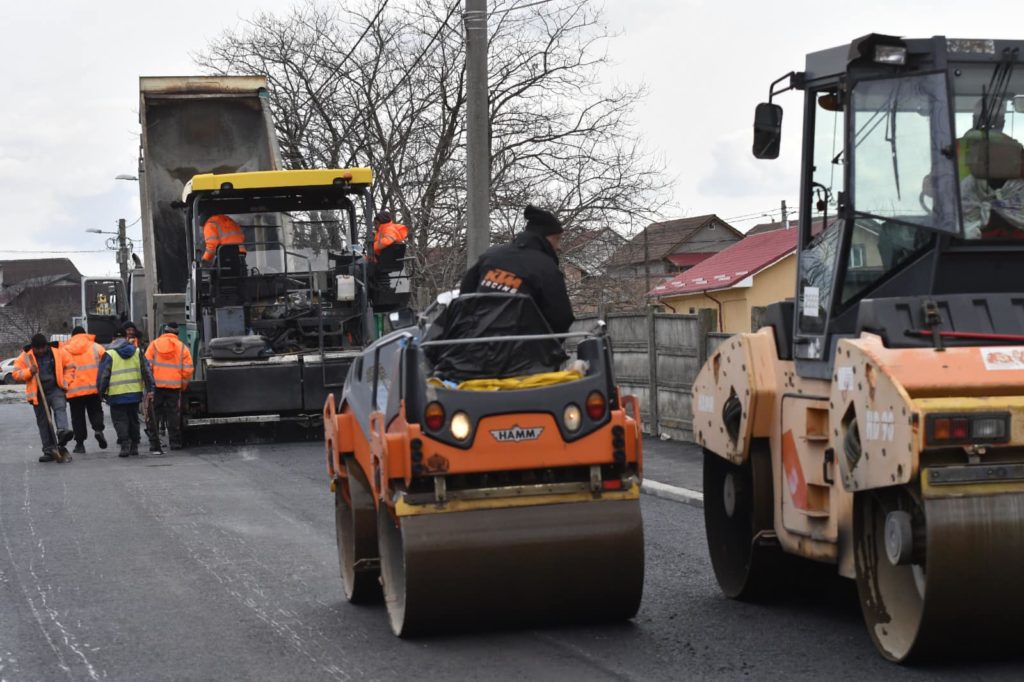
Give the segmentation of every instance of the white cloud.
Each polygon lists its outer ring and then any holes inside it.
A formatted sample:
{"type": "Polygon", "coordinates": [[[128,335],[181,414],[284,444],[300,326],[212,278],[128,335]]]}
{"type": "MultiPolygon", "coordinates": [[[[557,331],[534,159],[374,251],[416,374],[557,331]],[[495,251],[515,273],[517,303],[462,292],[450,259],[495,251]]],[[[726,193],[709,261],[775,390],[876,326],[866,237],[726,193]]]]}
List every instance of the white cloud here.
{"type": "MultiPolygon", "coordinates": [[[[132,221],[139,215],[137,184],[112,180],[116,174],[136,172],[138,153],[137,87],[139,75],[179,75],[197,72],[190,57],[225,29],[260,10],[287,10],[291,1],[182,0],[172,3],[57,0],[49,3],[0,2],[0,24],[5,30],[0,46],[0,62],[6,65],[0,118],[0,249],[101,249],[103,238],[83,232],[89,227],[111,228],[120,216],[132,221]]],[[[766,97],[769,83],[788,70],[802,68],[806,52],[842,44],[871,31],[913,36],[1010,37],[1024,12],[1010,2],[978,1],[966,8],[962,2],[863,0],[854,4],[787,0],[765,3],[694,0],[641,0],[605,4],[609,26],[622,34],[608,48],[618,67],[607,74],[609,81],[646,83],[651,94],[637,109],[638,125],[650,148],[663,155],[677,182],[675,204],[691,213],[715,212],[724,217],[776,209],[781,198],[796,199],[800,113],[799,96],[786,94],[779,100],[786,108],[783,157],[772,163],[750,159],[750,134],[754,105],[766,97]],[[995,17],[999,35],[992,36],[995,17]]],[[[84,271],[100,274],[116,269],[111,255],[84,254],[73,257],[84,271]]]]}

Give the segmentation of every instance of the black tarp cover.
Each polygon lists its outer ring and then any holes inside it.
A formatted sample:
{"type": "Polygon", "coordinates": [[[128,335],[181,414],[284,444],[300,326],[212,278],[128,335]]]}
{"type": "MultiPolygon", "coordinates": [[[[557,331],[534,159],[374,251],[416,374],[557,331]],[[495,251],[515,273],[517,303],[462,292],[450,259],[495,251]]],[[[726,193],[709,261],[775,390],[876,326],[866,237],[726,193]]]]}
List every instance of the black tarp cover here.
{"type": "MultiPolygon", "coordinates": [[[[479,378],[503,378],[557,370],[567,357],[559,339],[544,340],[502,341],[444,346],[429,346],[424,349],[428,360],[432,363],[434,375],[446,380],[458,382],[479,378]]],[[[551,334],[551,329],[532,299],[528,296],[505,294],[466,294],[455,299],[434,321],[425,333],[423,341],[478,338],[520,335],[551,334]]]]}

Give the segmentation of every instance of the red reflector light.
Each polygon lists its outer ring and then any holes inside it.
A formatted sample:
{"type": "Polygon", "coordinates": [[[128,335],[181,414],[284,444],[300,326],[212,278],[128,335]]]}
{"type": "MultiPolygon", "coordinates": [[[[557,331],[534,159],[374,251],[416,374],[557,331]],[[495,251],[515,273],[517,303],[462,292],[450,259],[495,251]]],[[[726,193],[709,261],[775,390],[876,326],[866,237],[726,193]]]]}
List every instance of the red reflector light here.
{"type": "Polygon", "coordinates": [[[951,427],[950,431],[952,440],[966,440],[969,438],[970,428],[969,429],[970,421],[966,418],[953,418],[951,421],[951,427]]]}
{"type": "Polygon", "coordinates": [[[600,393],[595,391],[590,394],[586,401],[586,410],[589,417],[595,421],[600,419],[605,415],[606,402],[604,396],[600,393]]]}
{"type": "Polygon", "coordinates": [[[445,415],[444,410],[441,404],[437,402],[432,402],[426,406],[424,414],[425,422],[428,429],[435,431],[439,430],[443,427],[445,420],[445,415]]]}
{"type": "Polygon", "coordinates": [[[602,481],[602,490],[621,490],[623,487],[623,482],[619,479],[610,479],[602,481]]]}

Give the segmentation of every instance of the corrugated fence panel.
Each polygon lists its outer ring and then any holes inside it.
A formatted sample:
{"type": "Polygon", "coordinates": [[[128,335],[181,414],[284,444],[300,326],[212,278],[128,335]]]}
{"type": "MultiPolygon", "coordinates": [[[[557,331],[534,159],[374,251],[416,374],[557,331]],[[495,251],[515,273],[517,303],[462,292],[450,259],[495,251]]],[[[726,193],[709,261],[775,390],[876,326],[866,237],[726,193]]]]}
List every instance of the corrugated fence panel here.
{"type": "MultiPolygon", "coordinates": [[[[692,385],[711,344],[721,342],[710,338],[708,332],[716,327],[708,314],[694,315],[651,314],[638,312],[608,314],[605,319],[614,354],[616,380],[623,393],[636,395],[640,401],[644,432],[651,434],[665,434],[676,439],[692,440],[692,416],[691,393],[692,385]],[[656,359],[656,383],[654,392],[650,388],[652,350],[656,359]],[[657,400],[657,428],[652,423],[652,400],[657,400]],[[649,321],[654,322],[654,334],[649,329],[649,321]]],[[[599,319],[592,316],[579,319],[573,324],[572,331],[590,330],[599,319]]]]}

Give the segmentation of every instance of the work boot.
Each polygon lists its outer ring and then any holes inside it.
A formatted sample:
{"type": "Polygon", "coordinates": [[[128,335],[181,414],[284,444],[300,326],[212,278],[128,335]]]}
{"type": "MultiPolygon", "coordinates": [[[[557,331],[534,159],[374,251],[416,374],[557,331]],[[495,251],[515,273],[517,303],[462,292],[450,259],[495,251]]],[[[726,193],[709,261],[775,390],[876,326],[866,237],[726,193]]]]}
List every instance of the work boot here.
{"type": "Polygon", "coordinates": [[[58,433],[58,442],[59,446],[63,447],[67,445],[74,437],[74,432],[71,430],[63,430],[58,433]]]}
{"type": "Polygon", "coordinates": [[[85,454],[86,450],[84,444],[81,442],[77,442],[72,452],[75,454],[85,454]]]}
{"type": "Polygon", "coordinates": [[[38,458],[38,461],[41,463],[51,462],[55,461],[55,457],[53,455],[50,451],[44,451],[43,455],[38,458]]]}
{"type": "Polygon", "coordinates": [[[151,443],[150,448],[149,455],[160,455],[164,454],[161,444],[159,442],[155,443],[151,443]]]}
{"type": "Polygon", "coordinates": [[[129,450],[129,456],[139,456],[139,442],[131,442],[129,450]]]}
{"type": "Polygon", "coordinates": [[[108,445],[107,441],[102,431],[95,432],[95,438],[101,449],[107,449],[108,445]]]}
{"type": "Polygon", "coordinates": [[[118,456],[122,458],[127,458],[130,454],[130,446],[126,444],[122,444],[119,451],[118,456]]]}

